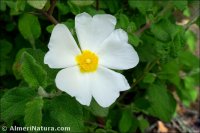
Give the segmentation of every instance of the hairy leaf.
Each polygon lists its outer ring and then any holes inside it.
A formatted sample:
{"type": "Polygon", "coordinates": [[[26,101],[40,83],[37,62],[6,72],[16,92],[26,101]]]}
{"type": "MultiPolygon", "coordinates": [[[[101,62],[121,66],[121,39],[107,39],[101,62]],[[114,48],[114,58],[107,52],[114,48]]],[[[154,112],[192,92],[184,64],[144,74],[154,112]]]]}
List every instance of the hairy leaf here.
{"type": "Polygon", "coordinates": [[[62,95],[52,99],[49,103],[49,109],[51,117],[57,121],[60,125],[60,126],[65,127],[70,127],[70,131],[73,132],[83,132],[83,116],[82,107],[72,98],[66,95],[62,95]]]}
{"type": "Polygon", "coordinates": [[[148,111],[151,115],[159,118],[164,121],[170,121],[175,111],[176,107],[176,102],[172,95],[167,91],[165,86],[161,84],[152,84],[148,89],[147,95],[151,105],[148,109],[148,111]]]}
{"type": "Polygon", "coordinates": [[[35,92],[33,89],[26,87],[17,87],[12,89],[11,89],[5,93],[1,99],[1,117],[4,121],[9,122],[11,122],[18,119],[20,117],[24,115],[25,107],[26,109],[26,103],[37,94],[35,92]]]}

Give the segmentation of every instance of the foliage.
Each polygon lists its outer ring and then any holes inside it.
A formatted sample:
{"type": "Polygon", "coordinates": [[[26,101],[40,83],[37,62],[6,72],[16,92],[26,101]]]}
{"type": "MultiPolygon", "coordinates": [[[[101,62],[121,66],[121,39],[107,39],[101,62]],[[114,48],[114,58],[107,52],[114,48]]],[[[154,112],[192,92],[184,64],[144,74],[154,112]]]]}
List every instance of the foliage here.
{"type": "MultiPolygon", "coordinates": [[[[188,29],[189,25],[185,26],[176,25],[176,17],[173,12],[181,12],[189,17],[190,11],[189,6],[197,1],[160,1],[150,0],[146,1],[134,0],[123,1],[117,0],[73,0],[53,1],[43,0],[39,1],[25,0],[1,0],[0,5],[0,31],[0,58],[0,65],[1,87],[0,93],[1,99],[1,126],[9,126],[13,125],[24,126],[51,126],[56,127],[61,126],[65,127],[69,126],[72,132],[145,132],[150,123],[149,119],[152,118],[168,122],[176,115],[177,98],[187,106],[196,100],[198,93],[196,88],[199,84],[199,57],[195,56],[196,42],[195,35],[188,29]],[[117,23],[116,28],[121,28],[128,33],[129,43],[135,48],[139,55],[140,61],[137,67],[126,71],[121,71],[132,86],[130,90],[123,92],[116,102],[110,108],[101,108],[94,99],[89,107],[80,105],[76,100],[65,93],[58,91],[55,85],[54,80],[58,70],[53,70],[43,63],[43,59],[46,52],[50,34],[54,26],[52,16],[54,16],[58,21],[67,25],[73,35],[75,35],[74,22],[74,16],[82,12],[86,12],[92,15],[106,13],[114,15],[117,19],[117,23]],[[53,4],[56,4],[52,15],[50,10],[53,4]]],[[[192,20],[188,23],[191,24],[196,21],[192,20]]]]}

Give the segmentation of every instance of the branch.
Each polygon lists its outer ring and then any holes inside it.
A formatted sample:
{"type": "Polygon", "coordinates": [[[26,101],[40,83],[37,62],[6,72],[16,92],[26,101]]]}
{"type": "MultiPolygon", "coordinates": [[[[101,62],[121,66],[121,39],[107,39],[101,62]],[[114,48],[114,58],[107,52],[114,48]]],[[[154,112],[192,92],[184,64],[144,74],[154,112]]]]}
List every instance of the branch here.
{"type": "Polygon", "coordinates": [[[56,3],[56,0],[51,0],[51,4],[49,9],[48,10],[48,11],[41,10],[42,14],[47,17],[48,20],[52,22],[52,23],[56,25],[57,23],[58,25],[58,21],[52,16],[56,3]]]}
{"type": "Polygon", "coordinates": [[[56,25],[57,23],[58,25],[58,21],[51,15],[44,11],[42,11],[42,14],[47,17],[48,20],[52,22],[52,23],[56,25]]]}
{"type": "Polygon", "coordinates": [[[147,22],[144,26],[135,33],[137,35],[139,35],[147,29],[150,28],[151,24],[150,22],[147,22]]]}
{"type": "Polygon", "coordinates": [[[147,73],[152,69],[159,59],[156,60],[151,63],[147,63],[146,68],[145,66],[144,71],[141,76],[139,76],[137,80],[134,82],[132,84],[130,89],[122,94],[119,98],[118,101],[120,101],[131,91],[132,91],[133,88],[141,81],[142,81],[146,74],[147,73]]]}
{"type": "Polygon", "coordinates": [[[151,21],[147,21],[145,25],[134,34],[139,35],[142,33],[146,30],[149,29],[152,23],[156,23],[159,19],[162,15],[163,16],[167,11],[168,13],[168,9],[169,10],[173,7],[171,1],[168,2],[168,3],[159,14],[155,17],[153,21],[149,22],[151,21]]]}
{"type": "Polygon", "coordinates": [[[48,11],[46,12],[50,15],[52,15],[55,7],[56,3],[57,0],[51,0],[51,5],[48,11]]]}
{"type": "Polygon", "coordinates": [[[96,10],[99,10],[99,0],[96,0],[96,10]]]}

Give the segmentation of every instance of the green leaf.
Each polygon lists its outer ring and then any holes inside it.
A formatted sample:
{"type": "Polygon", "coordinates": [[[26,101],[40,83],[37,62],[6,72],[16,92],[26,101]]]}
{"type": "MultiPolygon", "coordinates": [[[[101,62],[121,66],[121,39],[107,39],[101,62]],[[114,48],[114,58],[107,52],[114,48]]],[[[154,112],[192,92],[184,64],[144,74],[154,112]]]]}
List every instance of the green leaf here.
{"type": "Polygon", "coordinates": [[[188,51],[181,51],[179,55],[179,62],[181,66],[182,69],[187,71],[191,71],[193,69],[199,68],[199,65],[200,59],[196,56],[190,52],[188,51]]]}
{"type": "Polygon", "coordinates": [[[161,67],[162,71],[161,71],[157,74],[159,78],[163,80],[167,80],[171,83],[177,86],[178,87],[180,83],[179,70],[179,66],[177,61],[175,60],[173,60],[167,63],[162,65],[161,67]]]}
{"type": "Polygon", "coordinates": [[[95,133],[106,133],[108,132],[104,129],[98,128],[100,129],[95,130],[95,133]]]}
{"type": "Polygon", "coordinates": [[[158,84],[153,84],[148,88],[147,95],[151,105],[148,109],[148,111],[150,114],[151,115],[157,117],[162,120],[168,122],[166,121],[170,121],[172,117],[175,112],[176,106],[176,102],[172,95],[168,92],[167,92],[166,88],[163,84],[157,83],[158,84]]]}
{"type": "Polygon", "coordinates": [[[34,99],[30,101],[26,104],[25,115],[24,120],[25,124],[27,127],[32,126],[37,126],[37,127],[41,126],[42,118],[42,113],[43,101],[42,97],[35,97],[34,99]]]}
{"type": "Polygon", "coordinates": [[[188,1],[186,0],[176,0],[171,2],[173,2],[173,3],[178,9],[183,11],[186,7],[187,8],[188,5],[188,1]]]}
{"type": "Polygon", "coordinates": [[[188,76],[184,78],[184,85],[187,90],[187,92],[188,96],[192,103],[193,102],[197,99],[198,94],[198,90],[196,88],[197,85],[196,84],[194,78],[188,76]]]}
{"type": "Polygon", "coordinates": [[[37,17],[31,14],[24,14],[22,15],[21,15],[20,19],[19,17],[18,26],[19,30],[23,37],[27,40],[29,40],[29,41],[32,45],[35,44],[35,39],[39,38],[39,37],[41,33],[41,29],[40,24],[37,17]]]}
{"type": "Polygon", "coordinates": [[[88,6],[93,4],[94,2],[94,0],[71,0],[69,1],[75,5],[80,6],[88,6]]]}
{"type": "Polygon", "coordinates": [[[137,97],[134,101],[133,103],[134,103],[133,109],[135,106],[137,110],[136,111],[139,109],[141,111],[145,111],[149,108],[150,104],[150,103],[146,98],[139,96],[141,97],[137,97]]]}
{"type": "Polygon", "coordinates": [[[164,29],[168,34],[172,40],[176,37],[177,34],[182,34],[182,31],[184,33],[183,27],[182,27],[171,22],[170,20],[166,19],[162,21],[159,23],[159,26],[163,27],[163,31],[164,29]]]}
{"type": "Polygon", "coordinates": [[[170,38],[169,34],[165,31],[162,25],[158,24],[153,24],[150,29],[151,29],[151,31],[154,35],[155,37],[162,41],[168,41],[170,38]]]}
{"type": "Polygon", "coordinates": [[[25,81],[29,84],[29,86],[37,88],[40,86],[45,87],[47,86],[47,73],[36,61],[29,53],[25,52],[24,52],[22,56],[23,60],[22,58],[23,62],[21,68],[21,72],[25,81]]]}
{"type": "Polygon", "coordinates": [[[16,60],[13,66],[13,70],[14,74],[17,79],[26,78],[27,78],[26,80],[32,87],[32,85],[38,88],[38,85],[45,87],[46,86],[54,84],[55,77],[58,71],[59,70],[54,69],[50,69],[47,65],[44,64],[44,57],[45,53],[42,51],[38,49],[36,50],[29,48],[25,48],[27,49],[21,49],[18,53],[15,60],[16,60]],[[28,73],[24,72],[26,73],[23,73],[23,66],[24,62],[27,66],[28,65],[25,71],[31,72],[31,75],[27,75],[28,73]],[[26,56],[28,53],[28,60],[25,61],[26,58],[24,58],[24,52],[26,56]],[[36,66],[36,68],[35,69],[32,65],[36,66]],[[38,76],[42,76],[43,77],[38,77],[38,76]],[[30,63],[28,62],[26,61],[30,61],[30,63]],[[32,80],[31,78],[33,78],[33,82],[32,80]],[[24,75],[24,74],[25,74],[25,78],[24,75]]]}
{"type": "Polygon", "coordinates": [[[104,3],[107,8],[108,8],[111,13],[113,13],[117,12],[120,8],[121,1],[119,0],[99,0],[103,2],[99,2],[101,7],[101,3],[105,2],[104,3]]]}
{"type": "Polygon", "coordinates": [[[70,9],[71,12],[75,15],[79,14],[80,12],[81,14],[81,10],[80,7],[74,4],[70,1],[68,1],[67,4],[69,5],[70,9]]]}
{"type": "Polygon", "coordinates": [[[6,122],[11,122],[18,119],[20,117],[24,115],[24,111],[26,106],[25,106],[28,101],[33,98],[36,94],[34,90],[30,88],[26,87],[18,87],[11,89],[6,92],[5,93],[1,99],[1,118],[6,122]]]}
{"type": "Polygon", "coordinates": [[[119,128],[120,132],[123,132],[124,133],[129,131],[133,123],[133,120],[131,110],[126,109],[128,110],[123,111],[122,116],[119,122],[119,128]]]}
{"type": "Polygon", "coordinates": [[[0,63],[1,61],[0,66],[0,76],[2,76],[6,74],[10,71],[12,63],[12,61],[13,61],[9,55],[12,49],[12,44],[6,40],[0,40],[0,63]]]}
{"type": "Polygon", "coordinates": [[[147,37],[148,38],[142,38],[141,40],[143,41],[142,44],[137,47],[137,51],[139,55],[140,59],[140,61],[144,62],[146,61],[150,62],[148,61],[152,61],[156,59],[157,58],[156,51],[155,47],[153,43],[154,43],[154,39],[147,37]],[[150,40],[151,39],[153,40],[150,40]],[[149,52],[146,52],[147,51],[149,52]]]}
{"type": "Polygon", "coordinates": [[[8,0],[6,1],[5,1],[7,5],[10,9],[10,15],[17,15],[21,14],[21,11],[24,11],[26,3],[26,1],[22,0],[14,0],[16,1],[12,0],[8,0]]]}
{"type": "Polygon", "coordinates": [[[138,0],[128,0],[128,3],[130,7],[134,9],[137,8],[141,13],[145,15],[147,11],[152,10],[153,5],[153,1],[151,0],[142,1],[138,0]]]}
{"type": "Polygon", "coordinates": [[[186,41],[188,46],[189,46],[189,49],[193,52],[195,52],[197,45],[196,44],[197,40],[196,35],[191,31],[189,30],[185,32],[186,41]]]}
{"type": "Polygon", "coordinates": [[[136,24],[134,22],[130,22],[128,25],[127,30],[128,33],[134,33],[137,29],[136,24]]]}
{"type": "Polygon", "coordinates": [[[46,29],[48,33],[51,33],[52,32],[55,25],[52,24],[52,25],[47,26],[46,29]]]}
{"type": "Polygon", "coordinates": [[[100,106],[99,105],[94,99],[91,101],[91,103],[88,109],[95,115],[97,116],[104,117],[108,115],[109,109],[110,108],[103,108],[100,106]]]}
{"type": "Polygon", "coordinates": [[[149,122],[145,119],[143,117],[139,117],[138,122],[139,120],[139,127],[141,132],[144,133],[145,131],[149,126],[149,122]]]}
{"type": "Polygon", "coordinates": [[[153,73],[147,73],[144,78],[143,81],[145,83],[153,83],[155,81],[156,75],[153,73]]]}
{"type": "Polygon", "coordinates": [[[126,30],[129,24],[129,20],[127,16],[126,15],[121,13],[119,16],[119,21],[120,27],[126,30]]]}
{"type": "Polygon", "coordinates": [[[195,87],[198,86],[199,82],[198,84],[199,80],[196,83],[195,80],[192,76],[185,76],[183,80],[183,84],[180,85],[177,89],[177,93],[179,96],[184,105],[188,107],[190,106],[191,102],[193,102],[197,99],[198,95],[198,89],[195,87]]]}
{"type": "Polygon", "coordinates": [[[128,33],[128,35],[129,43],[136,47],[141,43],[141,41],[138,36],[134,35],[136,34],[128,33]]]}
{"type": "Polygon", "coordinates": [[[6,1],[2,0],[1,2],[0,0],[0,11],[5,11],[6,9],[6,1]]]}
{"type": "Polygon", "coordinates": [[[49,103],[49,108],[48,106],[50,113],[51,117],[57,121],[60,125],[60,126],[65,127],[70,127],[70,131],[73,132],[83,132],[83,114],[82,110],[81,105],[77,103],[77,101],[73,98],[72,98],[67,95],[62,95],[52,99],[49,103]]]}
{"type": "Polygon", "coordinates": [[[27,3],[31,6],[37,9],[43,9],[43,8],[47,2],[47,0],[27,0],[27,3]]]}
{"type": "Polygon", "coordinates": [[[57,2],[56,5],[58,9],[62,15],[67,15],[65,14],[69,13],[70,10],[69,9],[68,5],[65,4],[60,2],[57,2]]]}
{"type": "Polygon", "coordinates": [[[11,52],[12,48],[12,44],[6,40],[0,40],[0,58],[1,56],[0,60],[1,59],[5,57],[8,57],[7,53],[8,54],[11,52]]]}

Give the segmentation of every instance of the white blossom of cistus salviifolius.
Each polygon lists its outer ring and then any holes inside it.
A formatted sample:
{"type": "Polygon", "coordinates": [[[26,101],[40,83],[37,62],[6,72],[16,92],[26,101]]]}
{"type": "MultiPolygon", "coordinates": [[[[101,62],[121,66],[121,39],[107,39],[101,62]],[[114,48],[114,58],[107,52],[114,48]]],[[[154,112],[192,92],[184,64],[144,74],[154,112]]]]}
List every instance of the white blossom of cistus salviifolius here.
{"type": "Polygon", "coordinates": [[[58,73],[55,80],[56,86],[61,90],[76,98],[81,104],[89,106],[91,101],[92,97],[97,101],[97,103],[103,107],[107,107],[111,105],[119,97],[120,91],[124,91],[130,88],[129,84],[126,79],[123,75],[110,69],[123,70],[133,68],[138,64],[139,60],[138,54],[130,44],[128,44],[128,37],[126,32],[121,29],[115,29],[116,22],[116,18],[114,16],[107,14],[99,14],[92,17],[86,13],[80,13],[75,18],[75,27],[80,49],[75,40],[67,27],[63,24],[57,24],[54,28],[52,32],[48,46],[49,50],[44,58],[44,63],[47,64],[51,68],[63,68],[58,73]]]}

